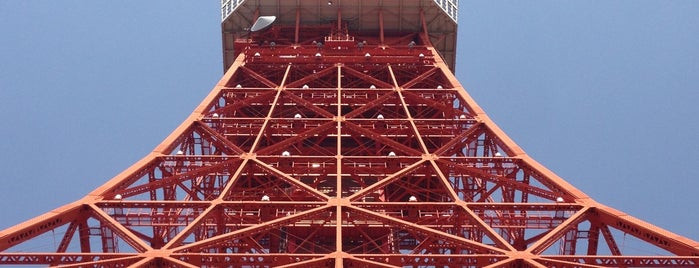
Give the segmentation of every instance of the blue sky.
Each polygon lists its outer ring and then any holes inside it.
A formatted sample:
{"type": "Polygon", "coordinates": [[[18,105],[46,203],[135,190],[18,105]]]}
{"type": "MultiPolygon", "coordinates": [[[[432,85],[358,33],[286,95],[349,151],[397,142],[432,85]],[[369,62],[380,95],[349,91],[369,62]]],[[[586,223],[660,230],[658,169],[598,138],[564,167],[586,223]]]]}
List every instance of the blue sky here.
{"type": "MultiPolygon", "coordinates": [[[[461,0],[456,74],[463,86],[506,133],[534,158],[596,200],[681,235],[699,241],[697,190],[699,186],[699,25],[699,1],[618,0],[614,1],[467,1],[461,0]]],[[[0,171],[0,230],[78,199],[146,155],[186,118],[222,75],[218,1],[145,1],[127,0],[118,2],[65,0],[61,1],[0,1],[0,119],[0,171]]]]}

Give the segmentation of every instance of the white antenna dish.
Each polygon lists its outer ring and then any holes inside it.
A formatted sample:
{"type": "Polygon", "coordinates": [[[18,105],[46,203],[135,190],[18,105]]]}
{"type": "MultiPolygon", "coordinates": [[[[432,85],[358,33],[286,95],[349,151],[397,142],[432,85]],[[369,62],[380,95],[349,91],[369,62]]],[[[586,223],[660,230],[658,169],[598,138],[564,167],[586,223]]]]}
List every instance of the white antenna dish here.
{"type": "Polygon", "coordinates": [[[250,29],[251,32],[255,32],[263,30],[273,24],[276,19],[276,16],[260,16],[255,22],[250,29]]]}

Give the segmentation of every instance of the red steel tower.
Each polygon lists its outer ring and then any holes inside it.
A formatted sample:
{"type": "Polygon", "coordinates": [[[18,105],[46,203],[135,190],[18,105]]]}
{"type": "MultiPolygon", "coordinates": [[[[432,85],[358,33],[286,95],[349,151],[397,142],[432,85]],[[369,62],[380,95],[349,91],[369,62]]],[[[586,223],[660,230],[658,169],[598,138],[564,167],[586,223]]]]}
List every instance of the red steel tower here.
{"type": "Polygon", "coordinates": [[[454,77],[457,0],[305,0],[283,1],[261,0],[222,0],[222,23],[225,75],[193,113],[153,152],[82,199],[0,232],[0,265],[41,265],[68,267],[699,267],[699,244],[599,204],[529,157],[487,117],[454,77]],[[19,252],[16,248],[58,233],[58,241],[51,252],[19,252]],[[627,244],[661,253],[650,255],[628,254],[627,244]]]}

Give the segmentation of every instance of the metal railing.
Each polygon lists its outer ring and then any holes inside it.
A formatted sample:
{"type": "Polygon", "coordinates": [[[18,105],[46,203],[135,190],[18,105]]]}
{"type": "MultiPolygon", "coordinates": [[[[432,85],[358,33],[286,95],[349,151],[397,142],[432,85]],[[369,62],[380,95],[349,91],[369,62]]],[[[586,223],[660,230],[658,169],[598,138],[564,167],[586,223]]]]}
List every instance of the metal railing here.
{"type": "MultiPolygon", "coordinates": [[[[436,4],[442,8],[446,14],[450,17],[456,22],[458,17],[458,0],[434,0],[436,4]]],[[[226,19],[235,10],[247,0],[221,0],[221,17],[222,21],[226,19]]]]}

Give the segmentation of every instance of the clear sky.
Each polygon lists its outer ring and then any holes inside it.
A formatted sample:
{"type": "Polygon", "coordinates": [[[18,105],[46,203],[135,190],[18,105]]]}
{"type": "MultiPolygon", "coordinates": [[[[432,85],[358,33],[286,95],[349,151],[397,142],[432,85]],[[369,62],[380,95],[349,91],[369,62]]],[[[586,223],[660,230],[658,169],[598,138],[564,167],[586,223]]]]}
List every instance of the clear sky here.
{"type": "MultiPolygon", "coordinates": [[[[699,202],[695,201],[699,187],[699,18],[699,0],[533,1],[461,1],[456,74],[463,86],[506,133],[534,158],[596,200],[681,235],[699,241],[699,202]]],[[[92,1],[66,0],[0,1],[0,230],[79,199],[148,153],[185,119],[222,76],[219,1],[156,0],[92,1]]]]}

